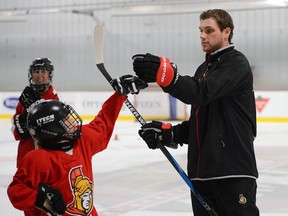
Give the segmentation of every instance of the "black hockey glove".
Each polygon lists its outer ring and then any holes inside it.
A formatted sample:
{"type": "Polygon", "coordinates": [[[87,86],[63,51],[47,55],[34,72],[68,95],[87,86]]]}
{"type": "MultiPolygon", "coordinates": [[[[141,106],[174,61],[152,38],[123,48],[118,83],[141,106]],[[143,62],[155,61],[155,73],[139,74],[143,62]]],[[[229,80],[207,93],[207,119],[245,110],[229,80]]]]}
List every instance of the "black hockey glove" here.
{"type": "Polygon", "coordinates": [[[179,144],[174,143],[173,140],[173,132],[172,125],[169,123],[165,123],[157,121],[152,121],[151,123],[147,123],[141,127],[141,128],[138,133],[141,137],[147,144],[150,149],[154,149],[158,148],[158,143],[160,142],[164,144],[166,146],[172,148],[177,149],[178,145],[179,144]]]}
{"type": "Polygon", "coordinates": [[[140,90],[144,89],[149,86],[147,84],[147,83],[135,76],[129,75],[125,75],[118,78],[113,79],[112,82],[112,86],[116,92],[117,91],[120,95],[124,96],[128,95],[130,93],[134,94],[138,94],[140,90]]]}
{"type": "Polygon", "coordinates": [[[177,68],[176,64],[170,63],[170,62],[169,58],[155,56],[148,53],[146,54],[139,54],[135,55],[132,57],[133,61],[133,69],[138,77],[148,83],[153,82],[155,82],[162,87],[171,87],[171,85],[175,84],[178,79],[178,75],[177,68]]]}
{"type": "Polygon", "coordinates": [[[26,123],[27,113],[23,113],[25,114],[20,114],[15,116],[14,121],[15,128],[19,135],[21,139],[22,139],[26,138],[30,136],[30,134],[27,127],[26,123]]]}
{"type": "Polygon", "coordinates": [[[36,105],[44,100],[44,99],[41,98],[40,94],[31,87],[27,85],[21,94],[19,98],[20,103],[21,103],[28,113],[35,105],[36,105]]]}
{"type": "Polygon", "coordinates": [[[48,185],[43,183],[39,183],[38,188],[38,193],[36,201],[35,206],[36,207],[44,211],[53,215],[61,215],[65,212],[66,208],[66,205],[63,199],[62,195],[60,191],[48,185]]]}

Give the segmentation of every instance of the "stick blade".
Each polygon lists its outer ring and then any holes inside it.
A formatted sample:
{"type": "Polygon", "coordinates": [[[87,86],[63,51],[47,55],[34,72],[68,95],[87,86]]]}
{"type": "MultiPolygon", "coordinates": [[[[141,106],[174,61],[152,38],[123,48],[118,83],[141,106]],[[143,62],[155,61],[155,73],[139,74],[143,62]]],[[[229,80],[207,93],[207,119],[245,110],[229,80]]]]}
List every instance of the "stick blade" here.
{"type": "Polygon", "coordinates": [[[94,28],[94,41],[96,56],[96,63],[97,65],[103,63],[103,53],[104,35],[104,27],[100,24],[96,24],[94,28]]]}

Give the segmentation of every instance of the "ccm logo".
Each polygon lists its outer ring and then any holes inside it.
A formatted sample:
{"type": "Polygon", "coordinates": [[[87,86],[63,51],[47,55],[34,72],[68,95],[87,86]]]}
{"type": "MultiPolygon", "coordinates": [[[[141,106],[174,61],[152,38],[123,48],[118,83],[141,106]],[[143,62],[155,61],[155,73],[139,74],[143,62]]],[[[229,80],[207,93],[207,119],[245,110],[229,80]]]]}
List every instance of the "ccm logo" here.
{"type": "Polygon", "coordinates": [[[6,99],[3,101],[4,108],[5,107],[11,109],[15,109],[17,105],[19,100],[17,100],[19,99],[15,97],[11,97],[6,99]]]}
{"type": "Polygon", "coordinates": [[[161,78],[161,82],[163,83],[165,79],[167,68],[167,62],[165,57],[163,57],[163,69],[161,78]]]}

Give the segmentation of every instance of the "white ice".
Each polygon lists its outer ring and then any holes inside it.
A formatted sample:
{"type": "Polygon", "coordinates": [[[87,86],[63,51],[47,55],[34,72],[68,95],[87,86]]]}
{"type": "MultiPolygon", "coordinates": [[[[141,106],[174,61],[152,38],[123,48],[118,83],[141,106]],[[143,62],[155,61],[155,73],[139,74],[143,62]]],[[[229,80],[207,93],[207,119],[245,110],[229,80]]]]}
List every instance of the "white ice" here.
{"type": "MultiPolygon", "coordinates": [[[[189,216],[193,215],[190,202],[190,192],[189,188],[165,157],[160,150],[151,150],[147,148],[145,143],[139,137],[137,132],[140,126],[138,122],[126,122],[118,121],[110,143],[106,150],[94,156],[93,161],[94,169],[95,193],[94,204],[101,216],[175,216],[189,216]]],[[[264,123],[258,123],[258,135],[255,141],[255,146],[259,172],[257,202],[259,208],[262,216],[288,216],[288,162],[287,158],[288,148],[288,124],[264,123]]],[[[1,131],[0,139],[0,216],[12,216],[25,215],[20,211],[13,208],[7,196],[6,190],[16,170],[15,166],[18,143],[14,139],[10,130],[11,126],[10,121],[1,119],[0,124],[1,131]]],[[[174,157],[186,172],[186,155],[187,147],[183,147],[176,150],[169,150],[174,157]]]]}

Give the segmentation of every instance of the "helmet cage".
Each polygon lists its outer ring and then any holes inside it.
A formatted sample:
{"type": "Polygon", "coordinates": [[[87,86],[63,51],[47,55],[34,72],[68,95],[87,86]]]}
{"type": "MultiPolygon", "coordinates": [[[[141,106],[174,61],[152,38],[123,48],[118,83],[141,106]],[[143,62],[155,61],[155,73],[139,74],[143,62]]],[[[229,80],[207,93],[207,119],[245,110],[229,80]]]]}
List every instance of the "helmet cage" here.
{"type": "Polygon", "coordinates": [[[80,137],[80,132],[82,129],[82,120],[81,118],[71,106],[67,105],[66,104],[66,109],[62,109],[64,110],[60,113],[60,116],[63,116],[63,118],[59,120],[59,124],[66,132],[67,133],[63,133],[61,137],[71,141],[80,137]],[[80,126],[80,130],[78,129],[80,126]],[[77,128],[76,130],[74,129],[77,128]],[[72,131],[74,132],[71,132],[72,131]]]}
{"type": "Polygon", "coordinates": [[[53,69],[54,71],[54,67],[51,62],[50,59],[46,58],[36,58],[32,63],[29,68],[28,78],[30,86],[40,93],[44,91],[45,89],[49,88],[52,83],[52,79],[54,74],[53,69]],[[47,70],[49,73],[49,79],[48,83],[44,84],[37,84],[33,81],[32,76],[33,71],[35,71],[36,70],[47,70]]]}

